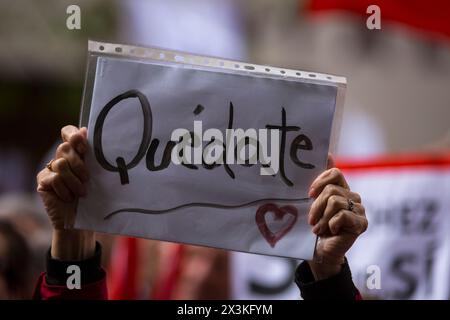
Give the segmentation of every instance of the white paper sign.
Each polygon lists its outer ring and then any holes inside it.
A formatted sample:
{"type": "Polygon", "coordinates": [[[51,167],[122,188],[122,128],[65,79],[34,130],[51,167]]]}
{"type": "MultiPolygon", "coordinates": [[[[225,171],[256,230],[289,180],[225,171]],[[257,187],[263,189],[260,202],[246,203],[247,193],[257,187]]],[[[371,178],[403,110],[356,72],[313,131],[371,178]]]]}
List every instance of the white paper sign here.
{"type": "Polygon", "coordinates": [[[216,247],[240,251],[301,258],[312,257],[315,240],[307,223],[306,217],[310,202],[307,193],[311,182],[326,166],[338,90],[336,84],[295,81],[289,78],[267,77],[250,73],[240,73],[175,63],[170,64],[151,60],[140,60],[122,56],[100,56],[95,60],[92,92],[86,92],[90,99],[87,121],[90,149],[85,158],[90,174],[87,197],[80,200],[75,224],[76,228],[216,247]],[[255,134],[230,146],[226,130],[254,129],[255,134]],[[214,164],[206,163],[206,153],[210,144],[217,141],[224,152],[214,164]],[[229,163],[241,156],[245,161],[251,158],[252,148],[244,143],[254,142],[253,154],[257,156],[257,163],[229,163]],[[188,132],[183,147],[181,136],[173,140],[176,129],[188,132]],[[189,163],[176,163],[176,156],[183,156],[189,163]],[[260,154],[266,144],[265,156],[260,154]]]}

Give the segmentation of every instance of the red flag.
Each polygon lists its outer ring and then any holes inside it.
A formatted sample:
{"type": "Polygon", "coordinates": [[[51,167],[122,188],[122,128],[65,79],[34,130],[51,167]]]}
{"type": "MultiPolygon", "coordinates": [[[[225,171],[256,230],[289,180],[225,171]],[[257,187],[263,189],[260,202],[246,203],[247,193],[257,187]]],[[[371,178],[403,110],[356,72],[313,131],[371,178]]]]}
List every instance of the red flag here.
{"type": "Polygon", "coordinates": [[[114,300],[130,300],[137,299],[137,289],[138,245],[138,239],[135,238],[119,237],[114,244],[108,276],[109,299],[114,300]]]}
{"type": "MultiPolygon", "coordinates": [[[[151,296],[151,299],[158,300],[168,300],[173,298],[174,291],[178,282],[181,273],[182,265],[181,266],[183,256],[184,246],[180,244],[172,244],[175,246],[170,256],[169,263],[165,266],[168,267],[164,270],[159,270],[158,276],[155,280],[154,285],[151,296]]],[[[168,261],[163,261],[164,264],[168,261]]]]}
{"type": "Polygon", "coordinates": [[[344,11],[353,13],[367,17],[370,15],[366,11],[370,5],[376,5],[380,7],[382,26],[384,22],[398,22],[409,26],[419,31],[425,32],[430,36],[437,36],[442,35],[450,38],[450,1],[446,0],[436,0],[432,1],[418,0],[311,0],[308,6],[308,10],[315,14],[333,11],[344,11]]]}
{"type": "Polygon", "coordinates": [[[411,153],[387,155],[372,157],[365,160],[352,161],[351,159],[339,159],[335,165],[342,170],[346,171],[350,170],[355,171],[362,170],[362,171],[382,169],[385,168],[404,168],[404,167],[420,169],[432,169],[436,170],[441,168],[447,170],[450,166],[450,153],[444,151],[440,152],[417,153],[415,154],[411,153]]]}

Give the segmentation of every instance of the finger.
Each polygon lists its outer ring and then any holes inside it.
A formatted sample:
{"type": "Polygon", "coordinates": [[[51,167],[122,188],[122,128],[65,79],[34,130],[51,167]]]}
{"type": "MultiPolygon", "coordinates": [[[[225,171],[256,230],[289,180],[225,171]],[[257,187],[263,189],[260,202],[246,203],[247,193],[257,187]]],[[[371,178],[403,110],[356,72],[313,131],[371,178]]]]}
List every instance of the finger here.
{"type": "MultiPolygon", "coordinates": [[[[328,224],[332,217],[342,210],[348,210],[349,204],[348,199],[344,197],[336,195],[333,195],[328,198],[326,207],[322,216],[313,229],[313,233],[320,235],[328,232],[329,228],[328,224]]],[[[363,206],[360,203],[354,202],[353,210],[351,211],[358,215],[363,214],[364,210],[363,206]]]]}
{"type": "Polygon", "coordinates": [[[66,125],[68,126],[64,126],[61,130],[61,137],[64,142],[68,142],[71,138],[74,135],[78,134],[80,130],[76,127],[72,125],[66,125]]]}
{"type": "Polygon", "coordinates": [[[317,177],[311,185],[309,192],[309,197],[317,197],[327,185],[332,184],[340,186],[346,189],[350,189],[341,171],[337,168],[332,168],[327,170],[317,177]]]}
{"type": "Polygon", "coordinates": [[[331,218],[328,224],[330,230],[333,235],[335,235],[343,231],[357,235],[359,235],[367,230],[368,225],[368,221],[364,216],[358,215],[350,211],[346,210],[341,210],[335,215],[331,218]]]}
{"type": "Polygon", "coordinates": [[[70,191],[63,182],[62,177],[58,174],[54,172],[50,172],[49,174],[40,181],[40,185],[38,187],[38,192],[49,192],[53,191],[57,196],[61,200],[65,202],[73,202],[73,197],[70,191]]]}
{"type": "Polygon", "coordinates": [[[80,133],[82,134],[85,139],[87,139],[87,128],[85,127],[81,127],[80,129],[80,133]]]}
{"type": "Polygon", "coordinates": [[[330,153],[328,153],[327,165],[327,169],[329,169],[335,167],[335,162],[332,154],[330,153]]]}
{"type": "Polygon", "coordinates": [[[70,190],[72,194],[79,196],[84,196],[86,193],[84,186],[80,180],[71,170],[67,160],[64,158],[60,158],[55,160],[52,164],[52,170],[59,174],[59,177],[61,177],[66,187],[70,190]]]}
{"type": "Polygon", "coordinates": [[[61,129],[61,135],[63,142],[68,142],[78,153],[82,155],[83,154],[87,151],[87,135],[86,130],[85,128],[79,129],[77,127],[70,125],[66,126],[61,129]]]}
{"type": "Polygon", "coordinates": [[[46,168],[44,168],[38,173],[37,178],[37,191],[39,192],[43,192],[52,190],[51,180],[52,172],[46,168]]]}
{"type": "Polygon", "coordinates": [[[337,185],[329,184],[323,190],[319,195],[314,201],[311,206],[309,213],[309,223],[314,226],[319,220],[322,216],[327,205],[328,199],[332,196],[341,196],[347,199],[351,199],[356,203],[361,203],[361,197],[356,193],[352,192],[349,190],[337,185]]]}
{"type": "Polygon", "coordinates": [[[57,147],[56,154],[56,159],[63,158],[67,160],[71,170],[82,182],[86,182],[89,178],[88,171],[84,162],[79,155],[71,146],[68,142],[64,142],[57,147]]]}

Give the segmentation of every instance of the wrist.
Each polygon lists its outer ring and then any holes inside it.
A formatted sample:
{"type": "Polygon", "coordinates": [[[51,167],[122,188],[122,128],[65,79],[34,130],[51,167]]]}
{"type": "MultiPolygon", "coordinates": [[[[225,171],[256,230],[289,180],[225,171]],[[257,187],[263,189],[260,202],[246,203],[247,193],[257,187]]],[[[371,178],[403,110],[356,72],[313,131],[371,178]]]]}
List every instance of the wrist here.
{"type": "Polygon", "coordinates": [[[95,232],[89,231],[70,229],[72,230],[53,230],[51,253],[51,258],[66,261],[78,261],[87,259],[91,257],[95,254],[95,232]]]}
{"type": "Polygon", "coordinates": [[[311,271],[316,281],[324,280],[340,273],[342,269],[342,266],[345,261],[343,258],[342,263],[329,263],[313,261],[308,261],[311,271]]]}

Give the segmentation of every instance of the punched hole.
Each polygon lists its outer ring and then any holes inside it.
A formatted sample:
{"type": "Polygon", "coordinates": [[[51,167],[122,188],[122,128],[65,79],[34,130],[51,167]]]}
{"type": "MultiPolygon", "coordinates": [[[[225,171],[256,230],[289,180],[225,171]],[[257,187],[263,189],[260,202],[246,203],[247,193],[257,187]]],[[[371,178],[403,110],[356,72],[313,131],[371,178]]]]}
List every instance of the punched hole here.
{"type": "Polygon", "coordinates": [[[176,55],[174,58],[175,61],[180,62],[185,62],[185,58],[184,56],[176,55]]]}

